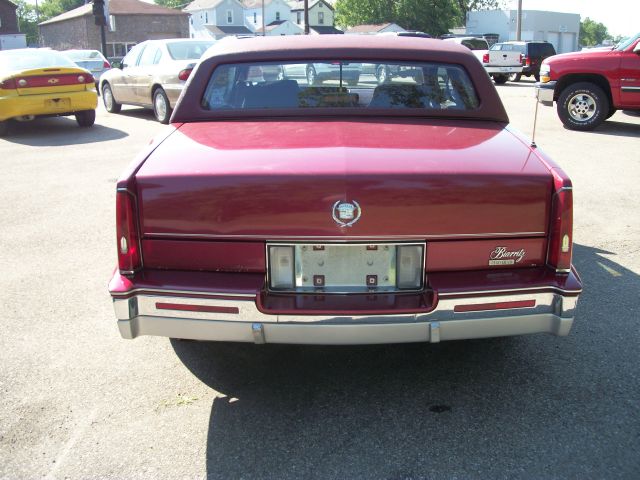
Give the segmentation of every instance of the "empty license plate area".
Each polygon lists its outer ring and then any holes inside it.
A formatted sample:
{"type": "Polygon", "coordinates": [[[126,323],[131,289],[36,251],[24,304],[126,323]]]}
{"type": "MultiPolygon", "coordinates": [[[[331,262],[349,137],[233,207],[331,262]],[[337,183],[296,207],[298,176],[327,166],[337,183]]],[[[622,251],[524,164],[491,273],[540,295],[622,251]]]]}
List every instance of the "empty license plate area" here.
{"type": "Polygon", "coordinates": [[[268,245],[268,256],[269,288],[273,290],[306,292],[351,293],[377,291],[383,292],[398,291],[414,291],[422,289],[424,277],[424,258],[425,244],[298,244],[292,245],[274,244],[268,245]]]}
{"type": "Polygon", "coordinates": [[[49,109],[56,110],[68,110],[70,107],[70,98],[57,98],[53,99],[45,100],[45,107],[49,109]]]}

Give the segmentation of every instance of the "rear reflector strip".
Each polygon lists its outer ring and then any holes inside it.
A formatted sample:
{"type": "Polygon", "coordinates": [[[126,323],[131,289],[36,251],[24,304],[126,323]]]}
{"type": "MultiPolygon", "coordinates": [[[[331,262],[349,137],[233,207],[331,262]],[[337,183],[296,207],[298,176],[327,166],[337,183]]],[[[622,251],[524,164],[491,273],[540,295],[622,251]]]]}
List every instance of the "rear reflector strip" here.
{"type": "Polygon", "coordinates": [[[239,314],[239,309],[236,307],[212,306],[204,305],[182,304],[155,302],[156,309],[163,310],[171,310],[186,311],[199,312],[216,313],[239,314]]]}
{"type": "Polygon", "coordinates": [[[456,305],[454,308],[454,312],[472,312],[488,310],[497,310],[519,308],[527,308],[534,307],[536,302],[535,300],[525,300],[521,301],[500,302],[494,303],[473,304],[461,305],[456,305]]]}

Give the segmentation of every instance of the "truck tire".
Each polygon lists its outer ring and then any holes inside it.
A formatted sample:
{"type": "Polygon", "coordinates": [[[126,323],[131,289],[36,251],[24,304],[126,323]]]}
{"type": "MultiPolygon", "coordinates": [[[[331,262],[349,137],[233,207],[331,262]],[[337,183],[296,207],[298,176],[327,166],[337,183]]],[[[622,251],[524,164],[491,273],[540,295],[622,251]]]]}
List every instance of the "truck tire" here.
{"type": "Polygon", "coordinates": [[[0,137],[1,137],[5,136],[8,132],[9,128],[9,121],[7,120],[3,121],[0,121],[0,137]]]}
{"type": "Polygon", "coordinates": [[[492,76],[495,83],[495,84],[500,85],[505,84],[508,80],[508,75],[498,74],[496,74],[492,76]]]}
{"type": "Polygon", "coordinates": [[[560,93],[557,103],[557,112],[560,119],[566,128],[573,130],[584,131],[589,131],[594,129],[605,121],[610,111],[610,103],[608,98],[602,89],[593,83],[587,82],[578,82],[568,86],[560,93]]]}

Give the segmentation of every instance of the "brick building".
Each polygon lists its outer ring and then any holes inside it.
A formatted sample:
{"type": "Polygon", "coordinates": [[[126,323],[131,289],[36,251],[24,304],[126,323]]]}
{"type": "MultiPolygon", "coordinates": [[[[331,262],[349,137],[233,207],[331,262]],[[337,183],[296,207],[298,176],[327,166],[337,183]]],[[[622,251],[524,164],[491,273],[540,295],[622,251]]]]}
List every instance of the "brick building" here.
{"type": "Polygon", "coordinates": [[[17,5],[8,0],[0,0],[0,35],[7,34],[14,34],[19,33],[19,29],[18,24],[16,13],[17,5]]]}
{"type": "MultiPolygon", "coordinates": [[[[180,11],[137,0],[110,0],[108,25],[106,29],[107,57],[122,57],[133,45],[149,39],[174,38],[187,38],[189,34],[189,14],[180,11]]],[[[39,29],[42,46],[61,50],[74,48],[101,50],[100,28],[95,25],[91,4],[86,4],[39,24],[39,29]]]]}

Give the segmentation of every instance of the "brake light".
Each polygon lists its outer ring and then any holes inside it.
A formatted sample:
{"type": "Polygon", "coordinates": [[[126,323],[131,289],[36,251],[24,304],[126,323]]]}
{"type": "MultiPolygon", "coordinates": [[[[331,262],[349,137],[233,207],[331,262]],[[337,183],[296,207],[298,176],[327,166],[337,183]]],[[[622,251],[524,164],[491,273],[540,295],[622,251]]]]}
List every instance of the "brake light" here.
{"type": "Polygon", "coordinates": [[[181,81],[186,81],[189,77],[193,69],[194,68],[186,68],[179,72],[178,77],[181,81]]]}
{"type": "Polygon", "coordinates": [[[490,54],[486,53],[484,55],[483,53],[482,62],[485,63],[489,63],[489,55],[490,54]]]}
{"type": "Polygon", "coordinates": [[[0,81],[0,89],[7,90],[11,89],[15,89],[17,88],[16,81],[14,78],[11,78],[0,81]]]}
{"type": "Polygon", "coordinates": [[[564,186],[556,191],[552,199],[550,231],[549,244],[547,258],[547,263],[559,273],[567,273],[571,270],[572,250],[572,228],[573,218],[572,213],[573,207],[572,190],[571,186],[564,186]]]}
{"type": "Polygon", "coordinates": [[[95,83],[95,79],[92,75],[87,73],[88,74],[82,74],[77,77],[77,79],[78,83],[91,84],[95,83]]]}
{"type": "Polygon", "coordinates": [[[109,62],[105,60],[103,63],[103,68],[106,69],[110,69],[111,67],[110,63],[109,62]]]}
{"type": "Polygon", "coordinates": [[[529,57],[527,56],[525,56],[524,61],[525,59],[525,64],[526,66],[530,66],[531,65],[531,61],[529,57]]]}
{"type": "Polygon", "coordinates": [[[142,267],[142,259],[140,250],[136,203],[135,197],[127,191],[119,190],[116,196],[116,227],[117,239],[118,261],[119,269],[121,274],[131,274],[138,270],[142,267]]]}

